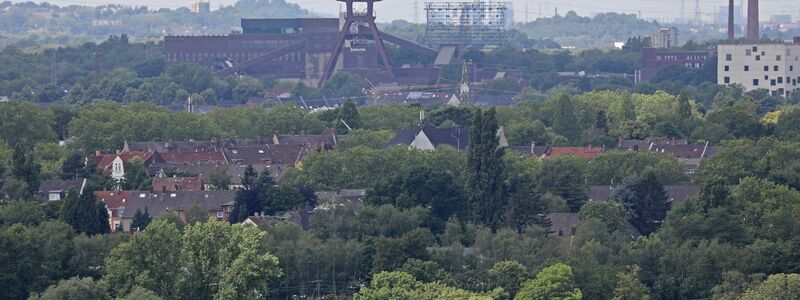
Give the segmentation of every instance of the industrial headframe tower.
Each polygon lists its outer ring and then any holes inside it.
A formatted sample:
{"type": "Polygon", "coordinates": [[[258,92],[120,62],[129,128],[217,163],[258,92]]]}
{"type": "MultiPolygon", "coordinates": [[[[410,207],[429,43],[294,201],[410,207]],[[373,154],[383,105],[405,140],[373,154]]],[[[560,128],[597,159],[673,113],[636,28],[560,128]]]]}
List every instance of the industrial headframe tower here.
{"type": "Polygon", "coordinates": [[[356,43],[370,40],[374,41],[384,66],[390,77],[395,77],[390,60],[379,31],[375,23],[374,3],[382,0],[336,0],[346,4],[346,10],[344,16],[344,23],[338,34],[333,51],[326,64],[319,83],[319,87],[324,86],[325,82],[333,75],[339,56],[346,41],[356,42],[356,43]],[[354,10],[354,3],[366,3],[366,9],[361,11],[354,10]],[[366,32],[362,32],[363,27],[370,29],[366,32]]]}

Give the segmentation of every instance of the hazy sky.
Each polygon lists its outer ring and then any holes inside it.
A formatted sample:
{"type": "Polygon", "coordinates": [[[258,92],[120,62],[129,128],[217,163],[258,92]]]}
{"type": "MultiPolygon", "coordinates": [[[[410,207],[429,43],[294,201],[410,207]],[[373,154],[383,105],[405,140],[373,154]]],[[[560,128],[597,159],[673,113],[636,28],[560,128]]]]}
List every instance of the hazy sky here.
{"type": "MultiPolygon", "coordinates": [[[[597,13],[613,11],[628,13],[640,13],[642,17],[647,19],[672,20],[681,16],[681,7],[683,2],[685,18],[694,18],[696,6],[699,2],[701,15],[705,22],[712,22],[716,12],[727,4],[727,0],[577,0],[557,1],[511,0],[515,11],[515,21],[520,22],[525,20],[527,10],[527,19],[532,20],[541,15],[547,17],[552,16],[557,6],[560,15],[570,10],[574,10],[581,15],[593,15],[597,13]]],[[[398,19],[405,19],[411,21],[415,19],[414,8],[416,2],[417,12],[416,18],[420,23],[425,21],[424,0],[385,0],[375,5],[379,20],[383,22],[398,19]]],[[[49,2],[60,5],[65,4],[76,4],[93,6],[111,3],[134,5],[146,5],[152,8],[167,8],[188,7],[192,0],[178,1],[152,0],[50,0],[49,2]]],[[[800,0],[760,0],[760,17],[762,21],[768,21],[770,15],[779,14],[791,14],[796,22],[800,15],[800,0]]],[[[317,13],[335,15],[341,5],[334,0],[285,0],[291,3],[296,3],[317,13]]],[[[226,5],[236,2],[236,0],[211,0],[212,10],[222,4],[226,5]]],[[[735,0],[737,5],[742,1],[747,0],[735,0]]],[[[42,0],[33,0],[37,2],[42,0]]]]}

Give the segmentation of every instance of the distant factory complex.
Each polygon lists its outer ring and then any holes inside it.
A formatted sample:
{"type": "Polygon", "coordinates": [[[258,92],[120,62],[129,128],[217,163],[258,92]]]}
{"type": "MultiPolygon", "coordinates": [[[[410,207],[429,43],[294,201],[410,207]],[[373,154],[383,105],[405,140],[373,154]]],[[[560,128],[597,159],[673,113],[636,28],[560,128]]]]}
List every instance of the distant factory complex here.
{"type": "MultiPolygon", "coordinates": [[[[440,67],[455,62],[460,50],[466,44],[447,44],[448,39],[474,45],[480,40],[473,37],[485,37],[487,42],[500,42],[499,37],[505,25],[495,25],[494,18],[506,19],[505,5],[495,4],[482,8],[488,11],[503,8],[495,17],[473,18],[463,24],[455,24],[453,28],[469,28],[469,32],[461,31],[459,36],[450,36],[459,30],[447,30],[443,24],[453,23],[438,14],[435,20],[443,22],[429,32],[439,44],[435,49],[380,31],[375,24],[374,4],[381,0],[338,0],[346,4],[346,10],[337,18],[251,19],[241,20],[242,32],[228,35],[210,36],[165,36],[165,59],[167,64],[188,62],[200,64],[211,69],[218,75],[248,75],[256,77],[273,76],[279,78],[297,80],[311,86],[321,87],[336,72],[343,71],[361,76],[373,84],[387,83],[398,84],[433,84],[439,76],[440,67]],[[432,63],[422,66],[396,66],[392,62],[385,43],[390,43],[426,58],[432,63]],[[479,21],[493,32],[484,31],[481,26],[475,25],[479,21]]],[[[466,80],[473,81],[516,75],[521,76],[520,72],[512,70],[479,70],[471,66],[466,80]]],[[[480,14],[463,5],[449,8],[464,11],[468,10],[474,15],[480,14]]],[[[462,18],[468,14],[461,14],[462,18]]]]}

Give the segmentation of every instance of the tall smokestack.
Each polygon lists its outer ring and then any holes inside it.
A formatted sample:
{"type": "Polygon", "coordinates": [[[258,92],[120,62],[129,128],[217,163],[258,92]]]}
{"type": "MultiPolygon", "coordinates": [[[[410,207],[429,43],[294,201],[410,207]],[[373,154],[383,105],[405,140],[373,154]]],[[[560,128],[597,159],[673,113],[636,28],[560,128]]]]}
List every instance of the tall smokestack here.
{"type": "Polygon", "coordinates": [[[747,11],[748,15],[747,20],[748,21],[747,26],[747,38],[752,41],[757,41],[760,39],[759,32],[759,11],[758,0],[748,0],[748,7],[747,11]]]}
{"type": "Polygon", "coordinates": [[[734,0],[729,0],[728,13],[728,40],[732,42],[735,38],[734,33],[734,0]]]}

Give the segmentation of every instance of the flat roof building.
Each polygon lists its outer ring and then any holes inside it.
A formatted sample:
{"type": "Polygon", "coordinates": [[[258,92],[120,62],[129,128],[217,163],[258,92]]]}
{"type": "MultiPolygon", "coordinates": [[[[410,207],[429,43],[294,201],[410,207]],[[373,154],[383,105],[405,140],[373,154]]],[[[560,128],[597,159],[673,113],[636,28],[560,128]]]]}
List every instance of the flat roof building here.
{"type": "Polygon", "coordinates": [[[710,56],[709,51],[697,51],[675,50],[648,48],[643,48],[641,52],[642,56],[642,64],[640,80],[649,80],[658,73],[658,71],[665,67],[675,65],[681,65],[690,69],[699,69],[703,67],[710,56]]]}
{"type": "Polygon", "coordinates": [[[718,44],[718,84],[730,85],[735,84],[741,85],[745,91],[761,89],[769,90],[771,95],[780,96],[787,96],[794,92],[800,90],[800,44],[785,44],[781,43],[763,44],[752,43],[754,44],[718,44]]]}

